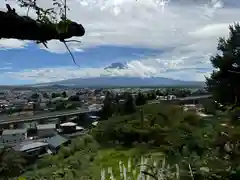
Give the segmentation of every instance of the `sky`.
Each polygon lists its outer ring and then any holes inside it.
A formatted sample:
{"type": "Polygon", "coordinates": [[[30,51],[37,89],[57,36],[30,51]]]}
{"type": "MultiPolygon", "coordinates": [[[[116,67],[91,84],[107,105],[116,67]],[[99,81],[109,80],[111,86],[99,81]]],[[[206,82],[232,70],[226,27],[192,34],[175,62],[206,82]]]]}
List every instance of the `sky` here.
{"type": "MultiPolygon", "coordinates": [[[[48,48],[30,41],[21,41],[14,39],[0,39],[0,85],[27,84],[50,82],[74,78],[82,78],[106,76],[155,77],[165,77],[174,79],[194,81],[205,81],[205,76],[209,76],[212,70],[210,61],[210,57],[216,54],[217,40],[221,37],[227,37],[229,32],[228,29],[229,25],[239,21],[240,13],[240,0],[67,0],[67,4],[70,9],[67,13],[67,17],[72,20],[82,24],[87,31],[83,37],[72,37],[82,43],[68,43],[79,67],[74,64],[64,45],[58,41],[48,41],[48,48]],[[127,67],[124,69],[103,69],[113,63],[125,63],[127,67]]],[[[27,9],[21,8],[16,4],[17,0],[8,0],[8,3],[21,15],[26,15],[27,9]]],[[[41,7],[46,8],[52,7],[52,2],[49,0],[36,0],[41,7]]],[[[0,10],[6,11],[5,5],[5,1],[0,1],[0,10]]],[[[30,10],[29,16],[35,18],[34,12],[30,10]]]]}

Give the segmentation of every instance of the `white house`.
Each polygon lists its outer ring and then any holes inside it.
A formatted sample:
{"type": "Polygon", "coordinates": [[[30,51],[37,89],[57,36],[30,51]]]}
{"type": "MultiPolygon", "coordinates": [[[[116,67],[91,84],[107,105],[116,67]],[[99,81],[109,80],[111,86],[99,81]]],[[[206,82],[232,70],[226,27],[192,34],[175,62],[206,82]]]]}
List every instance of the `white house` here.
{"type": "Polygon", "coordinates": [[[23,141],[27,139],[27,130],[25,129],[5,129],[7,130],[3,130],[2,135],[0,137],[0,143],[6,144],[13,143],[18,143],[23,141]]]}
{"type": "Polygon", "coordinates": [[[168,100],[172,100],[178,98],[174,95],[168,95],[167,98],[168,100]]]}
{"type": "Polygon", "coordinates": [[[37,125],[37,133],[38,137],[51,137],[55,135],[56,135],[56,124],[41,124],[37,125]]]}

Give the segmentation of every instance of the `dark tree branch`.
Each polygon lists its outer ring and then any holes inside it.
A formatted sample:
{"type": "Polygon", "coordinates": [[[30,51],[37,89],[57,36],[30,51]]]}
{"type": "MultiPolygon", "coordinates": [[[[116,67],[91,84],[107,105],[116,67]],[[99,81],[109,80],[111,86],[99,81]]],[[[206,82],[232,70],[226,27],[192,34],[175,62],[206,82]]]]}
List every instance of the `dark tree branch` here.
{"type": "Polygon", "coordinates": [[[62,27],[65,22],[59,21],[61,22],[54,24],[56,23],[47,22],[49,23],[43,23],[33,19],[27,16],[19,16],[15,11],[15,9],[11,9],[11,8],[8,4],[7,6],[8,10],[9,11],[5,12],[0,11],[0,20],[1,24],[0,33],[0,38],[5,38],[9,39],[10,38],[22,40],[29,40],[41,42],[45,42],[45,43],[50,40],[58,40],[62,41],[69,38],[76,36],[82,36],[85,34],[85,30],[83,26],[82,25],[72,21],[67,20],[66,27],[62,27]]]}
{"type": "MultiPolygon", "coordinates": [[[[27,16],[20,16],[16,13],[15,9],[12,9],[9,4],[6,4],[7,12],[0,11],[0,20],[1,24],[0,33],[0,38],[26,40],[36,41],[38,43],[42,43],[47,49],[47,41],[52,40],[58,40],[61,42],[63,42],[66,47],[72,58],[74,63],[79,66],[76,62],[74,57],[67,44],[67,42],[75,41],[76,42],[81,42],[76,40],[65,40],[78,35],[80,37],[85,34],[85,30],[83,26],[75,22],[71,21],[66,18],[66,0],[64,6],[65,11],[65,15],[61,17],[62,20],[58,23],[54,23],[50,21],[47,15],[51,15],[51,13],[56,13],[50,9],[46,10],[42,9],[36,5],[36,0],[30,1],[21,0],[21,7],[27,7],[28,9],[33,8],[36,12],[38,16],[37,21],[27,16]]],[[[62,6],[54,0],[54,5],[62,6]]]]}
{"type": "Polygon", "coordinates": [[[66,42],[67,41],[63,41],[63,42],[69,53],[72,58],[73,61],[75,65],[79,66],[80,67],[77,63],[73,55],[66,42]]]}

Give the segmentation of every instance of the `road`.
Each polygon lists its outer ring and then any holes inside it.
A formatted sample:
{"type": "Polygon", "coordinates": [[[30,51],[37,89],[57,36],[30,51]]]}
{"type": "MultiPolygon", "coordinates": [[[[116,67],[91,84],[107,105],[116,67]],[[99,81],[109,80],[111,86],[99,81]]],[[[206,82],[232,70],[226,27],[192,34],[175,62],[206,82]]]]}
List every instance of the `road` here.
{"type": "Polygon", "coordinates": [[[44,119],[49,119],[56,118],[64,116],[69,116],[81,114],[89,112],[91,112],[91,111],[87,109],[83,109],[81,110],[76,110],[60,111],[44,113],[31,116],[15,116],[17,117],[4,116],[0,117],[0,125],[15,123],[26,122],[36,121],[44,119]]]}
{"type": "MultiPolygon", "coordinates": [[[[87,109],[83,109],[81,110],[75,110],[61,111],[44,113],[31,116],[15,116],[17,117],[4,116],[0,117],[0,125],[15,123],[27,122],[36,121],[44,119],[58,118],[58,117],[76,115],[81,114],[89,112],[92,112],[87,109]]],[[[179,99],[180,100],[192,100],[210,97],[212,95],[203,95],[201,96],[192,96],[179,99]]],[[[156,100],[152,100],[154,101],[149,101],[148,104],[153,104],[160,103],[160,101],[156,100]]]]}

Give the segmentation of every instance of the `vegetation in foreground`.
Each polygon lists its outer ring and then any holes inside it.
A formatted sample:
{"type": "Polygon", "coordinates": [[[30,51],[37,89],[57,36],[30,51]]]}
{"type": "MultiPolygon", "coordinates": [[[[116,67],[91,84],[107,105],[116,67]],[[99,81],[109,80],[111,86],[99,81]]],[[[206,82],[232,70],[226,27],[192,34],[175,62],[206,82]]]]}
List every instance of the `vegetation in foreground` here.
{"type": "Polygon", "coordinates": [[[217,111],[215,116],[209,117],[203,119],[191,112],[184,112],[181,107],[173,105],[161,104],[147,104],[140,107],[145,110],[142,117],[138,110],[134,113],[123,116],[116,116],[100,122],[98,126],[91,131],[90,135],[79,137],[72,141],[70,146],[61,148],[59,153],[56,156],[48,155],[37,161],[34,165],[26,166],[27,160],[17,154],[9,154],[5,151],[5,159],[1,166],[2,170],[1,177],[9,179],[10,176],[20,176],[29,179],[54,179],[58,180],[85,179],[110,179],[111,175],[116,179],[124,179],[124,176],[131,176],[133,180],[141,176],[148,176],[153,179],[161,179],[161,175],[166,179],[176,179],[176,177],[181,180],[196,179],[204,180],[207,179],[239,179],[239,148],[238,144],[239,138],[239,126],[226,114],[219,116],[217,111]],[[222,123],[229,124],[226,126],[221,126],[222,123]],[[130,160],[131,167],[128,166],[130,160]]]}
{"type": "MultiPolygon", "coordinates": [[[[144,104],[143,99],[138,101],[138,107],[135,106],[132,96],[125,94],[126,100],[123,106],[115,101],[108,93],[101,115],[103,120],[93,129],[90,134],[76,139],[67,147],[62,147],[57,155],[53,156],[48,155],[37,161],[34,165],[22,154],[15,153],[5,148],[0,154],[1,163],[0,166],[0,174],[2,179],[8,179],[20,176],[30,179],[53,179],[57,180],[86,179],[129,179],[136,180],[134,179],[199,180],[240,180],[240,127],[238,110],[234,107],[229,111],[223,110],[227,108],[221,108],[222,112],[218,110],[217,103],[210,102],[204,103],[206,112],[214,114],[214,116],[201,118],[192,112],[185,112],[180,106],[161,103],[162,104],[144,104]]],[[[237,43],[239,40],[240,26],[236,24],[230,27],[230,37],[228,40],[220,39],[218,49],[223,52],[212,59],[213,66],[220,70],[213,72],[211,77],[207,79],[208,90],[213,94],[213,98],[226,106],[233,104],[239,105],[239,87],[237,79],[239,75],[239,46],[237,43]]]]}

